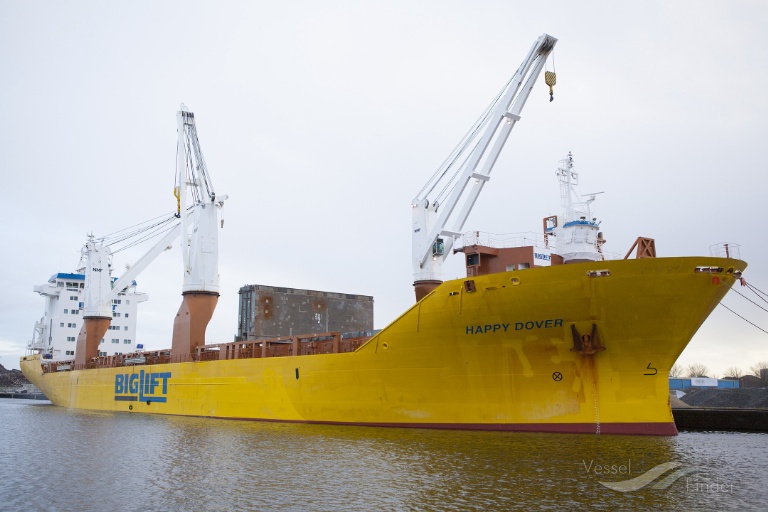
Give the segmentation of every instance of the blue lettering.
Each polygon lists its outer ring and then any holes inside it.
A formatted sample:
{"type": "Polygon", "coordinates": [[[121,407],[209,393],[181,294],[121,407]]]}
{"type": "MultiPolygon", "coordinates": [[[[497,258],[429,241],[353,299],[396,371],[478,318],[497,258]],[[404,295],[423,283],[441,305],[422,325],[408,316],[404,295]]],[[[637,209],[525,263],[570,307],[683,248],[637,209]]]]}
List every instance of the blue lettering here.
{"type": "Polygon", "coordinates": [[[145,374],[144,370],[141,370],[139,380],[140,378],[140,399],[144,399],[142,395],[147,394],[149,394],[149,379],[145,378],[145,374]]]}
{"type": "Polygon", "coordinates": [[[515,330],[522,330],[523,328],[523,324],[521,322],[517,322],[515,325],[515,330]]]}
{"type": "Polygon", "coordinates": [[[525,328],[528,330],[532,329],[534,327],[534,323],[530,321],[525,323],[525,328]]]}
{"type": "Polygon", "coordinates": [[[467,326],[466,329],[465,334],[473,334],[474,332],[472,327],[471,326],[467,326]]]}
{"type": "Polygon", "coordinates": [[[506,332],[510,324],[502,324],[503,327],[505,332],[506,332]]]}
{"type": "Polygon", "coordinates": [[[162,394],[167,394],[167,381],[171,376],[171,372],[163,372],[158,374],[159,377],[162,378],[162,394]]]}
{"type": "Polygon", "coordinates": [[[155,389],[159,384],[158,379],[158,375],[156,374],[150,374],[151,379],[150,380],[150,385],[149,390],[150,388],[149,394],[153,394],[155,393],[155,389]]]}
{"type": "Polygon", "coordinates": [[[555,319],[554,323],[555,325],[555,327],[562,326],[563,324],[563,320],[561,319],[555,319]]]}
{"type": "Polygon", "coordinates": [[[138,374],[134,373],[130,374],[119,374],[115,375],[115,400],[124,401],[155,402],[166,403],[167,396],[154,396],[158,387],[162,388],[161,395],[166,395],[168,391],[168,381],[172,376],[171,372],[152,373],[141,370],[138,374]]]}
{"type": "Polygon", "coordinates": [[[552,320],[546,320],[545,325],[546,328],[551,328],[553,323],[552,320]]]}
{"type": "MultiPolygon", "coordinates": [[[[131,374],[129,378],[128,379],[128,384],[127,388],[128,388],[126,391],[133,394],[138,393],[139,388],[137,380],[139,375],[135,374],[131,374]]],[[[128,377],[127,374],[126,377],[128,377]]]]}

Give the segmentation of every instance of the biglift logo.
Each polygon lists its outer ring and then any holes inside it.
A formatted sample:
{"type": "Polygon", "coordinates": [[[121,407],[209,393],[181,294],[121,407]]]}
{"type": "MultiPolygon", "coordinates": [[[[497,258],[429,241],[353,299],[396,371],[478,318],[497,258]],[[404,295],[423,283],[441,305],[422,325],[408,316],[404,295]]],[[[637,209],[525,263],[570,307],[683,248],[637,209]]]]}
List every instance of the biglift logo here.
{"type": "Polygon", "coordinates": [[[171,377],[171,372],[164,372],[152,373],[141,370],[137,373],[115,374],[115,401],[144,402],[150,403],[154,402],[159,403],[165,403],[167,399],[168,385],[168,381],[171,377]]]}

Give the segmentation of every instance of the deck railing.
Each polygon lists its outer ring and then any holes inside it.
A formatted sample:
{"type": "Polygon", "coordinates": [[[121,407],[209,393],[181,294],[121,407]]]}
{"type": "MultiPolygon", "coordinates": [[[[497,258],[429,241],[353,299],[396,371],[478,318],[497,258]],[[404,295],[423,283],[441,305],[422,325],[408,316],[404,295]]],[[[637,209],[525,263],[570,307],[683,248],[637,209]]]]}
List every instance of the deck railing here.
{"type": "Polygon", "coordinates": [[[44,373],[89,369],[156,365],[160,364],[258,358],[301,356],[353,352],[367,342],[373,336],[344,337],[338,332],[319,333],[255,340],[238,341],[197,347],[193,353],[172,356],[170,350],[145,351],[109,356],[99,356],[83,364],[75,364],[75,360],[63,361],[41,361],[44,373]]]}

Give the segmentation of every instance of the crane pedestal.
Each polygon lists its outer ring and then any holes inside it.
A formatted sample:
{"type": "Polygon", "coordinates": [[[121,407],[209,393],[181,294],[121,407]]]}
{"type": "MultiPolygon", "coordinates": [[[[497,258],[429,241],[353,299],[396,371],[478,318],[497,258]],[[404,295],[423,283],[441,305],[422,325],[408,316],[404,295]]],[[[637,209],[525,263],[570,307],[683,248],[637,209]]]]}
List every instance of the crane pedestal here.
{"type": "Polygon", "coordinates": [[[77,339],[75,354],[75,362],[76,368],[80,369],[85,368],[86,363],[99,355],[99,345],[108,329],[111,322],[111,317],[85,317],[83,325],[77,339]]]}
{"type": "Polygon", "coordinates": [[[189,361],[189,355],[193,353],[197,347],[205,344],[205,334],[207,326],[213,314],[220,294],[201,292],[185,292],[183,296],[183,300],[174,321],[171,354],[173,362],[189,361]]]}
{"type": "Polygon", "coordinates": [[[417,302],[419,301],[428,294],[440,285],[443,282],[439,280],[424,280],[420,281],[415,281],[414,284],[415,293],[417,302]]]}

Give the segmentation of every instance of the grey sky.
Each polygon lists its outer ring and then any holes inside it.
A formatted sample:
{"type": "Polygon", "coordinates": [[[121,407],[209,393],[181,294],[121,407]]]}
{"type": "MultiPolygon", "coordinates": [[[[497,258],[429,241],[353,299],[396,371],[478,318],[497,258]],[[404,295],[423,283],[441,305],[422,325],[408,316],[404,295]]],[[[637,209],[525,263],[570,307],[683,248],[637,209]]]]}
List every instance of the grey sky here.
{"type": "MultiPolygon", "coordinates": [[[[236,330],[238,288],[253,283],[374,295],[376,328],[382,328],[413,303],[410,261],[410,201],[520,63],[535,39],[545,31],[559,39],[554,55],[558,81],[553,104],[541,77],[466,227],[498,233],[539,231],[542,217],[560,210],[555,168],[568,151],[573,151],[584,191],[604,191],[595,205],[611,252],[624,255],[637,236],[655,237],[659,256],[708,255],[711,243],[741,243],[741,257],[750,263],[745,279],[768,293],[766,230],[761,221],[768,184],[766,157],[768,97],[768,4],[759,1],[541,2],[478,1],[292,2],[29,2],[0,0],[0,165],[8,207],[1,226],[5,247],[0,256],[5,291],[0,298],[0,363],[15,369],[44,303],[31,289],[57,271],[73,271],[87,233],[105,234],[174,209],[175,113],[182,101],[195,113],[201,144],[217,193],[229,193],[220,245],[222,296],[208,331],[209,342],[231,341],[236,330]]],[[[718,306],[678,361],[684,365],[701,361],[717,373],[768,359],[768,336],[718,306]]],[[[151,301],[140,306],[138,340],[151,348],[169,347],[173,318],[180,303],[181,260],[177,245],[137,279],[151,301]]],[[[723,302],[767,330],[768,314],[731,292],[723,302]]],[[[449,278],[464,275],[460,256],[447,265],[449,278]]],[[[114,262],[118,270],[141,253],[118,253],[114,262]]]]}

